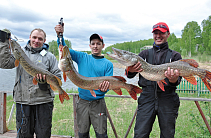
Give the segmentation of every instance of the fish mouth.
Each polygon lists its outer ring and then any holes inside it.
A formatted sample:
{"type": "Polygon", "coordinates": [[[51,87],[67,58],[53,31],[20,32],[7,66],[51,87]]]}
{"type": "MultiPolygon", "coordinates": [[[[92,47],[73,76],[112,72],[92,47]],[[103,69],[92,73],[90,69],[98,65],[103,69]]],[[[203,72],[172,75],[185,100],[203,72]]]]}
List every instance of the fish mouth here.
{"type": "Polygon", "coordinates": [[[129,63],[131,62],[129,61],[123,57],[128,55],[121,50],[117,49],[113,47],[112,46],[113,54],[112,53],[108,53],[108,51],[106,54],[113,59],[117,60],[118,62],[126,66],[130,66],[134,64],[129,63]]]}
{"type": "Polygon", "coordinates": [[[69,49],[67,46],[63,46],[62,51],[62,58],[67,58],[69,54],[70,54],[69,49]]]}
{"type": "Polygon", "coordinates": [[[115,48],[112,47],[112,52],[114,53],[106,52],[106,53],[108,56],[116,60],[118,59],[121,60],[121,56],[116,52],[115,48]]]}

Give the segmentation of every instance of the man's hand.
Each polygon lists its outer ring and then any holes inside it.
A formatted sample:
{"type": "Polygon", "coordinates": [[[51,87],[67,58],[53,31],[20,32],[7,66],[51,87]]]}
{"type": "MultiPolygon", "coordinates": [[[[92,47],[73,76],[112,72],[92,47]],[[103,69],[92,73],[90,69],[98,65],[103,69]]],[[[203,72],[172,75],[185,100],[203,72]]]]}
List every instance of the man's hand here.
{"type": "Polygon", "coordinates": [[[176,83],[178,79],[179,75],[179,71],[177,70],[170,69],[170,68],[169,66],[166,72],[165,70],[165,78],[166,76],[169,80],[169,82],[174,83],[176,83]]]}
{"type": "Polygon", "coordinates": [[[47,82],[46,80],[46,76],[44,74],[42,77],[42,74],[37,74],[37,76],[34,76],[35,78],[38,82],[39,83],[43,84],[47,82]]]}
{"type": "Polygon", "coordinates": [[[127,67],[126,70],[132,73],[133,72],[140,72],[144,70],[141,68],[141,65],[143,65],[139,62],[134,65],[127,67]]]}
{"type": "Polygon", "coordinates": [[[56,24],[55,30],[57,34],[58,37],[60,32],[61,33],[63,34],[64,30],[64,24],[63,26],[59,24],[57,26],[56,24]]]}
{"type": "Polygon", "coordinates": [[[100,91],[105,92],[109,89],[109,81],[103,81],[99,86],[100,91]]]}

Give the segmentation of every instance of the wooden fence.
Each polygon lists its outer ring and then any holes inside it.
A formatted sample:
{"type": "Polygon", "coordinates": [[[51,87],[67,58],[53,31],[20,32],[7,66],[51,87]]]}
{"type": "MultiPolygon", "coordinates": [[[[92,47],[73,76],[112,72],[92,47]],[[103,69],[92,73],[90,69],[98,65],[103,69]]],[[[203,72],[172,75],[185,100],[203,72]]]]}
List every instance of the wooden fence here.
{"type": "Polygon", "coordinates": [[[177,92],[182,93],[193,93],[195,94],[196,92],[199,97],[201,93],[202,94],[209,94],[210,92],[203,82],[200,77],[195,77],[197,81],[197,85],[193,85],[188,82],[188,81],[183,78],[182,78],[181,82],[179,86],[177,86],[177,92]]]}
{"type": "MultiPolygon", "coordinates": [[[[2,134],[6,132],[6,100],[7,92],[1,92],[0,90],[0,134],[2,134]]],[[[201,109],[199,104],[198,101],[204,101],[211,102],[211,99],[203,98],[194,98],[180,97],[180,100],[185,100],[194,101],[205,123],[211,135],[211,129],[207,120],[202,110],[201,109]]],[[[75,138],[78,138],[78,130],[76,118],[76,103],[78,99],[78,94],[74,93],[68,93],[68,95],[72,95],[73,97],[73,105],[74,113],[73,111],[74,117],[74,128],[75,138]]],[[[132,125],[136,116],[137,111],[137,107],[136,110],[131,118],[132,118],[125,135],[124,138],[128,138],[127,137],[130,131],[132,125]]],[[[108,117],[109,121],[113,130],[115,137],[118,138],[118,133],[117,135],[116,130],[109,113],[107,109],[108,117]]],[[[132,98],[128,95],[124,95],[118,96],[120,95],[106,95],[106,97],[121,98],[132,98]]]]}
{"type": "MultiPolygon", "coordinates": [[[[200,94],[209,94],[210,92],[199,77],[196,77],[197,83],[197,85],[193,85],[188,82],[183,78],[180,84],[177,88],[177,92],[180,93],[189,93],[196,94],[197,92],[197,96],[200,96],[200,94]]],[[[6,97],[8,92],[0,91],[0,134],[2,134],[6,132],[6,97]]],[[[199,101],[204,101],[211,102],[211,99],[203,98],[196,98],[180,97],[180,100],[187,100],[194,101],[205,123],[211,135],[211,129],[201,108],[198,102],[199,101]]],[[[73,97],[73,107],[74,113],[73,111],[74,117],[74,128],[75,138],[79,137],[78,136],[78,130],[76,118],[76,103],[79,97],[78,94],[72,93],[68,93],[68,95],[72,95],[73,97]]],[[[130,130],[136,116],[137,111],[137,107],[136,110],[132,118],[130,125],[129,125],[124,138],[126,138],[129,133],[130,130]]],[[[117,138],[118,136],[116,132],[116,130],[109,113],[107,109],[108,118],[114,133],[115,137],[117,138]]],[[[132,98],[128,95],[120,95],[122,96],[116,95],[106,95],[106,97],[123,98],[132,98]]],[[[14,109],[14,108],[15,107],[11,108],[14,109]]],[[[11,112],[13,112],[12,110],[11,112]]]]}

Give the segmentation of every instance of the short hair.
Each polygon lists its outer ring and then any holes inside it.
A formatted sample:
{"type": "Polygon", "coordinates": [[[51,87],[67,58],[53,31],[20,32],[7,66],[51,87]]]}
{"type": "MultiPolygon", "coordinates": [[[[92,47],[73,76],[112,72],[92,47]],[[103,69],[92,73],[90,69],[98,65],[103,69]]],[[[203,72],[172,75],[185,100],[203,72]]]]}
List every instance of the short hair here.
{"type": "Polygon", "coordinates": [[[45,31],[39,28],[36,28],[32,30],[30,34],[30,35],[36,30],[39,32],[43,32],[44,34],[44,39],[46,39],[46,33],[44,32],[45,31]]]}

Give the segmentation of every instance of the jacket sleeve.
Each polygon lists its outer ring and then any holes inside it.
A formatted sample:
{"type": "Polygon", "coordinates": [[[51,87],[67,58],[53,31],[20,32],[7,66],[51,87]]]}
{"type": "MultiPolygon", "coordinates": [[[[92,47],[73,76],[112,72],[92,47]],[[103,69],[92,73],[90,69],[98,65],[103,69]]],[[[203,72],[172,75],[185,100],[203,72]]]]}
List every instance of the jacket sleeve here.
{"type": "Polygon", "coordinates": [[[60,79],[62,79],[61,75],[61,71],[58,67],[58,62],[55,56],[52,54],[51,56],[50,63],[51,61],[50,65],[50,69],[49,72],[50,72],[56,76],[60,79]]]}
{"type": "Polygon", "coordinates": [[[4,41],[6,42],[0,42],[0,68],[7,69],[11,69],[15,67],[14,62],[15,64],[15,60],[14,56],[13,56],[11,51],[9,47],[9,40],[4,41]]]}

